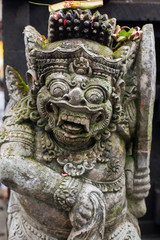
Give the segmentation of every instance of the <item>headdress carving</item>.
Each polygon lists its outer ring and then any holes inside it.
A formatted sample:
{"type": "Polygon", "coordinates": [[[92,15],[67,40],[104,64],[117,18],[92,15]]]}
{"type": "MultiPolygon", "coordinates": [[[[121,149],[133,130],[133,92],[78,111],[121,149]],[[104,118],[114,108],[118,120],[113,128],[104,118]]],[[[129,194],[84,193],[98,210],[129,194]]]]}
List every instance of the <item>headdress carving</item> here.
{"type": "MultiPolygon", "coordinates": [[[[68,39],[61,41],[55,42],[51,42],[51,38],[48,45],[47,43],[44,48],[39,36],[41,36],[33,27],[27,26],[24,31],[25,35],[26,55],[29,71],[34,77],[38,84],[43,85],[43,77],[47,74],[52,71],[58,72],[68,72],[68,68],[70,72],[75,72],[79,74],[84,74],[96,76],[105,78],[108,74],[112,76],[115,83],[122,75],[123,71],[122,58],[113,59],[113,51],[107,46],[102,45],[91,40],[79,39],[72,39],[72,42],[68,39]],[[36,73],[36,80],[35,77],[35,71],[36,73]]],[[[107,40],[106,39],[106,43],[111,44],[111,41],[107,40]]],[[[71,12],[75,15],[74,11],[71,12]]],[[[92,38],[92,34],[89,36],[92,38]]],[[[58,39],[63,39],[62,37],[58,39]]]]}
{"type": "Polygon", "coordinates": [[[61,10],[57,12],[51,12],[49,19],[49,23],[48,32],[49,42],[52,42],[65,39],[73,38],[77,38],[90,39],[98,42],[101,43],[106,46],[110,47],[112,44],[112,39],[111,35],[114,33],[116,25],[116,20],[115,18],[109,19],[108,18],[107,14],[101,15],[97,10],[92,16],[92,14],[90,10],[86,10],[84,11],[80,9],[76,9],[78,10],[68,10],[70,11],[61,10]]]}
{"type": "MultiPolygon", "coordinates": [[[[85,40],[83,46],[80,40],[76,42],[76,46],[73,45],[67,48],[68,49],[64,48],[64,42],[59,42],[59,46],[55,48],[52,44],[53,50],[47,50],[49,49],[43,50],[39,48],[31,52],[29,59],[30,68],[36,70],[39,79],[48,72],[51,71],[67,72],[69,66],[70,72],[76,72],[79,74],[91,74],[99,76],[106,76],[106,74],[114,74],[114,76],[118,78],[120,74],[122,67],[121,63],[121,59],[113,60],[109,60],[103,56],[98,56],[89,51],[85,45],[85,40]]],[[[69,40],[66,40],[66,45],[69,40]]],[[[109,53],[111,56],[110,52],[109,53]]]]}
{"type": "Polygon", "coordinates": [[[48,40],[44,39],[44,37],[31,26],[27,26],[24,31],[25,35],[26,55],[29,71],[28,71],[32,76],[38,85],[44,85],[43,76],[52,71],[67,72],[67,71],[85,74],[101,77],[100,76],[105,78],[108,74],[112,76],[114,85],[130,67],[134,61],[137,43],[132,41],[119,48],[115,54],[112,49],[113,38],[112,37],[116,27],[116,19],[108,19],[107,14],[101,15],[98,11],[93,14],[88,10],[82,10],[78,9],[74,10],[61,10],[57,12],[50,12],[48,31],[48,40]]]}

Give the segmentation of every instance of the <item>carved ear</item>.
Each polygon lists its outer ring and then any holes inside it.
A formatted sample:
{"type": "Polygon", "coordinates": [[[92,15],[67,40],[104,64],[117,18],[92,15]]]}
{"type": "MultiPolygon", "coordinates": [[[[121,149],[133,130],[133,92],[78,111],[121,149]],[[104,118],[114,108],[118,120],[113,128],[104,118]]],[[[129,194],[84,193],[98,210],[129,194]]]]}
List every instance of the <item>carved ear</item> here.
{"type": "Polygon", "coordinates": [[[119,79],[117,83],[116,84],[116,93],[119,95],[117,96],[121,96],[125,89],[125,83],[123,79],[119,79]]]}
{"type": "Polygon", "coordinates": [[[30,52],[33,49],[37,47],[37,48],[41,47],[42,43],[42,35],[33,27],[29,25],[25,27],[24,32],[24,38],[25,46],[26,46],[28,51],[30,52]]]}
{"type": "Polygon", "coordinates": [[[37,81],[37,74],[35,70],[30,69],[30,71],[29,69],[26,73],[26,79],[30,89],[31,89],[32,85],[32,84],[36,79],[37,81]]]}
{"type": "Polygon", "coordinates": [[[41,34],[33,27],[29,25],[30,26],[26,26],[24,30],[24,40],[26,51],[26,57],[29,70],[30,69],[32,68],[32,64],[30,60],[30,57],[32,50],[40,49],[42,50],[43,41],[42,40],[43,38],[41,34]]]}
{"type": "Polygon", "coordinates": [[[20,75],[13,67],[7,65],[5,73],[6,75],[6,83],[9,95],[12,100],[14,100],[14,102],[17,102],[22,98],[27,95],[29,89],[28,87],[23,80],[20,75]]]}

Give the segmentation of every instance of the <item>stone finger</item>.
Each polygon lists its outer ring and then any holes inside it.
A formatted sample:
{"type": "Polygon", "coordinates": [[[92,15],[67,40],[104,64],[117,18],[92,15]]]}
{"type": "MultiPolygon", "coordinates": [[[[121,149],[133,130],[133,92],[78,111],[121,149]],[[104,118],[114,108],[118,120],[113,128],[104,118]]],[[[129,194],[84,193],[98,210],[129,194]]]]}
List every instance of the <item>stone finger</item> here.
{"type": "Polygon", "coordinates": [[[150,183],[149,184],[140,186],[135,186],[134,188],[134,192],[137,193],[143,193],[144,192],[145,194],[146,190],[148,192],[151,186],[150,183]]]}
{"type": "Polygon", "coordinates": [[[149,183],[150,183],[150,178],[148,175],[146,178],[138,179],[134,179],[134,184],[137,185],[145,185],[149,183]]]}
{"type": "Polygon", "coordinates": [[[84,226],[87,222],[88,221],[79,214],[77,214],[76,222],[78,227],[81,227],[84,226]]]}
{"type": "Polygon", "coordinates": [[[143,199],[147,197],[149,192],[144,192],[146,193],[135,193],[132,195],[133,199],[139,200],[143,199]]]}
{"type": "Polygon", "coordinates": [[[92,211],[85,208],[80,208],[79,212],[80,212],[81,215],[85,218],[90,219],[92,216],[92,211]]]}

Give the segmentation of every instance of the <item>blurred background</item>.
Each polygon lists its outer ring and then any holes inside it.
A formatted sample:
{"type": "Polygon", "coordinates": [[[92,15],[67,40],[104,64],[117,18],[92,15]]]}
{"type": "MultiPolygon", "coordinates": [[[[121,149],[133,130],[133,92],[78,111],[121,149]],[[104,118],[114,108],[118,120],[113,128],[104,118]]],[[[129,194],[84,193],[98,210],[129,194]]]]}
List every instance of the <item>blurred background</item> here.
{"type": "MultiPolygon", "coordinates": [[[[7,240],[6,219],[7,217],[7,212],[8,194],[8,190],[5,186],[0,183],[0,240],[7,240]]],[[[0,0],[0,125],[1,125],[4,112],[5,103],[4,90],[4,79],[3,62],[3,48],[2,31],[2,1],[0,0]]]]}
{"type": "MultiPolygon", "coordinates": [[[[157,65],[157,73],[156,94],[153,124],[153,136],[151,158],[151,188],[149,196],[146,200],[147,206],[147,212],[145,216],[139,220],[142,234],[142,239],[160,240],[160,0],[104,0],[104,6],[99,9],[102,13],[108,13],[109,18],[116,17],[118,25],[133,27],[138,26],[142,27],[144,24],[151,23],[153,24],[155,32],[155,41],[157,65]]],[[[8,94],[7,94],[4,76],[4,70],[7,64],[13,67],[19,72],[25,81],[25,73],[27,69],[25,57],[23,37],[23,30],[26,25],[32,25],[42,34],[47,35],[47,25],[49,13],[47,7],[29,4],[27,0],[0,0],[0,77],[0,122],[1,122],[5,105],[8,100],[8,94]]],[[[6,223],[7,190],[3,185],[0,188],[0,240],[7,240],[6,223]]],[[[53,4],[62,1],[54,0],[32,0],[35,2],[53,4]]]]}

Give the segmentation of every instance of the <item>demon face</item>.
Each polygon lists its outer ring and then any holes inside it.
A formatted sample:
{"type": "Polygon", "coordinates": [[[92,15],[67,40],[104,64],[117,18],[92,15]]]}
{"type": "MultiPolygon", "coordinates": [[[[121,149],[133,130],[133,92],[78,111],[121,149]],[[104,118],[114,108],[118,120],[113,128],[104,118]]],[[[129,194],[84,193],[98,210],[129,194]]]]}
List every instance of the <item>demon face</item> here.
{"type": "Polygon", "coordinates": [[[95,143],[95,139],[96,135],[103,131],[109,124],[111,119],[112,113],[112,105],[110,100],[111,96],[112,89],[111,84],[111,78],[109,75],[107,79],[102,77],[91,77],[74,73],[71,74],[54,72],[48,75],[45,80],[45,86],[42,87],[38,93],[37,100],[37,108],[41,118],[46,120],[50,130],[53,134],[54,139],[60,144],[67,147],[76,149],[79,148],[87,148],[95,143]]]}

